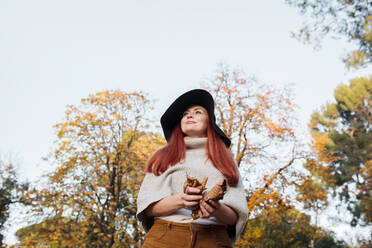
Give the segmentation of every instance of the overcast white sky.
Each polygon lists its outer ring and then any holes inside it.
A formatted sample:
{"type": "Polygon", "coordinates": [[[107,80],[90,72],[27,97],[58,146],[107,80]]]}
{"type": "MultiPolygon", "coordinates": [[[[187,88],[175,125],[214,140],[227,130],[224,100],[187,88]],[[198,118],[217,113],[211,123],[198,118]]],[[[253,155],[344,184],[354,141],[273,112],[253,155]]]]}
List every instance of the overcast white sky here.
{"type": "Polygon", "coordinates": [[[106,1],[86,0],[75,1],[35,0],[0,0],[0,154],[14,153],[19,159],[19,172],[23,179],[35,180],[47,165],[40,158],[46,156],[55,138],[53,125],[63,120],[66,105],[79,103],[80,99],[96,92],[108,89],[120,89],[126,91],[143,90],[159,101],[156,105],[158,117],[175,98],[185,91],[199,86],[202,80],[212,75],[219,61],[242,68],[248,75],[253,74],[262,82],[277,85],[293,84],[302,122],[306,124],[312,111],[331,99],[335,87],[358,75],[367,75],[367,69],[356,72],[348,72],[341,61],[346,45],[343,41],[326,41],[320,51],[314,51],[312,46],[304,45],[291,38],[290,32],[297,30],[302,21],[296,9],[288,7],[280,0],[255,1],[251,0],[202,0],[176,1],[172,0],[144,1],[110,0],[106,1]]]}

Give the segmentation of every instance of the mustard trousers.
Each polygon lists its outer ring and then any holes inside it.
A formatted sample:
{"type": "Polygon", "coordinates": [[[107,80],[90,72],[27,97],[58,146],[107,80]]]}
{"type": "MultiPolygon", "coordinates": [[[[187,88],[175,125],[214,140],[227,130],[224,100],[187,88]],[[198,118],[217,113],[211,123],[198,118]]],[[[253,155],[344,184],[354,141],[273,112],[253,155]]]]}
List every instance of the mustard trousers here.
{"type": "Polygon", "coordinates": [[[154,224],[147,234],[143,248],[184,248],[232,248],[231,240],[228,236],[226,227],[219,225],[206,225],[191,223],[181,223],[171,222],[159,219],[156,219],[154,224]]]}

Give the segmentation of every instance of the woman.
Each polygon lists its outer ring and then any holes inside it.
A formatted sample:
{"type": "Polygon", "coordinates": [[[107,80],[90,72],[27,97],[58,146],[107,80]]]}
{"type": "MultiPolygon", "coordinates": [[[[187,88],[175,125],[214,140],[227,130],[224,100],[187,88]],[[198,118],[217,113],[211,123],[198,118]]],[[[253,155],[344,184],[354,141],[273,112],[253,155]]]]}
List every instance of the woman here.
{"type": "Polygon", "coordinates": [[[173,247],[230,247],[244,228],[248,211],[245,196],[244,190],[238,169],[228,148],[231,142],[221,129],[215,124],[214,103],[212,96],[206,90],[196,89],[185,93],[176,99],[161,117],[161,125],[168,144],[154,153],[148,162],[145,177],[141,186],[137,201],[137,217],[147,233],[145,242],[143,247],[173,247]],[[205,188],[209,189],[226,178],[228,185],[223,199],[218,201],[204,201],[202,194],[198,188],[188,187],[184,190],[183,186],[187,175],[202,180],[205,176],[209,177],[205,188]],[[191,218],[192,212],[197,207],[200,218],[196,219],[191,218]]]}

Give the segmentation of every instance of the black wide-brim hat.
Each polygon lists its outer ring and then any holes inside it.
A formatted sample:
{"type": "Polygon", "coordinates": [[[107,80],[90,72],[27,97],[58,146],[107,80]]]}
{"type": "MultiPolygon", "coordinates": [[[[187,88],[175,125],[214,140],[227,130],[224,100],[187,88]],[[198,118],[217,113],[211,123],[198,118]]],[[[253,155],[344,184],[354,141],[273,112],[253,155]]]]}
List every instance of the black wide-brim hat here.
{"type": "Polygon", "coordinates": [[[215,116],[214,111],[214,101],[212,95],[208,91],[201,89],[196,89],[187,92],[177,98],[164,113],[161,118],[161,125],[167,142],[169,141],[175,128],[180,122],[183,116],[184,111],[189,107],[195,105],[199,105],[205,108],[209,115],[210,122],[215,130],[227,147],[229,147],[231,143],[230,139],[226,135],[217,125],[215,116]]]}

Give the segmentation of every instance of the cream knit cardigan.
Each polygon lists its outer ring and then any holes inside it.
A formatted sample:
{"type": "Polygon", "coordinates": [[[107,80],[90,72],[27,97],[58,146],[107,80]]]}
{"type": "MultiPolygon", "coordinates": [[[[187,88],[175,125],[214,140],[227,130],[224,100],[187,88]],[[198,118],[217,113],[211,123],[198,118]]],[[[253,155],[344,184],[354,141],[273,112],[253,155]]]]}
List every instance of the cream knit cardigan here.
{"type": "MultiPolygon", "coordinates": [[[[146,216],[145,211],[148,206],[153,203],[158,201],[167,196],[179,193],[183,191],[183,185],[186,179],[186,174],[192,177],[195,177],[201,180],[206,176],[208,177],[206,188],[210,189],[216,184],[220,182],[224,177],[213,165],[207,158],[205,145],[207,138],[195,138],[185,137],[186,151],[186,155],[184,161],[170,167],[163,173],[159,176],[156,176],[152,173],[147,173],[141,185],[137,200],[137,218],[140,221],[146,232],[151,228],[154,218],[146,216]]],[[[219,201],[234,209],[238,215],[238,219],[235,227],[231,226],[228,227],[228,233],[233,242],[244,229],[248,212],[246,199],[241,177],[239,175],[239,183],[235,186],[227,186],[227,190],[223,199],[219,201]]]]}

